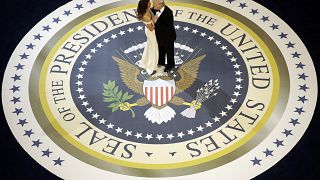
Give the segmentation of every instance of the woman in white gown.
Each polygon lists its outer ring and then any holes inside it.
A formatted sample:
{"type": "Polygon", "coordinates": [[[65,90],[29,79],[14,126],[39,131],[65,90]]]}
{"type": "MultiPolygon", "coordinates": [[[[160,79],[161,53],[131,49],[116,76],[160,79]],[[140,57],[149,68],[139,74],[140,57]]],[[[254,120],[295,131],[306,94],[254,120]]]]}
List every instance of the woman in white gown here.
{"type": "Polygon", "coordinates": [[[147,38],[147,42],[141,59],[138,63],[138,65],[142,68],[146,70],[149,75],[153,75],[156,73],[158,66],[158,57],[159,59],[158,45],[155,32],[155,27],[154,23],[152,19],[153,14],[151,11],[151,5],[150,0],[140,0],[138,6],[137,10],[138,14],[138,19],[144,23],[145,25],[145,33],[147,38]]]}

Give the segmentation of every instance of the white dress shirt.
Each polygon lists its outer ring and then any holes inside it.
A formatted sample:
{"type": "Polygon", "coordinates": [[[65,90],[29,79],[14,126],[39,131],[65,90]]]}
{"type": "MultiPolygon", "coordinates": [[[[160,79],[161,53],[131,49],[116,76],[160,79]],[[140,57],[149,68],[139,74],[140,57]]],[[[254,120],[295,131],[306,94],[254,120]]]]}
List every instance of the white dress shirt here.
{"type": "Polygon", "coordinates": [[[158,11],[156,14],[158,18],[160,17],[163,12],[165,8],[165,6],[161,8],[159,13],[158,11]]]}

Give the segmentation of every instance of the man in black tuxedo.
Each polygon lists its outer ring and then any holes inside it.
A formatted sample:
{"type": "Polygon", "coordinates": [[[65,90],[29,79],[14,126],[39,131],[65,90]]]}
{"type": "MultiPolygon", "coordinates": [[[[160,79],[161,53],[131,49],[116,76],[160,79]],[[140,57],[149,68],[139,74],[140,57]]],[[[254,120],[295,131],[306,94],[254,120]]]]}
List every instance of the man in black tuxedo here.
{"type": "Polygon", "coordinates": [[[152,12],[156,15],[152,18],[156,22],[155,25],[155,30],[158,43],[159,51],[159,60],[158,64],[159,66],[163,66],[165,67],[164,71],[166,72],[170,72],[175,66],[174,53],[174,43],[176,39],[176,34],[174,24],[174,19],[172,10],[167,6],[165,4],[164,0],[153,0],[153,5],[152,12]],[[167,55],[167,64],[165,64],[165,58],[167,55]]]}

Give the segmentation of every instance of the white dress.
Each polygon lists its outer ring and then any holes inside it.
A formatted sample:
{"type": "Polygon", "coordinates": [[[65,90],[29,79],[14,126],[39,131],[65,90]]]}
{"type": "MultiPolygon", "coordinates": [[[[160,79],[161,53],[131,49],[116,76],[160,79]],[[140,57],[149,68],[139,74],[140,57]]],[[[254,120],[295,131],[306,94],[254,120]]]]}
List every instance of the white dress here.
{"type": "MultiPolygon", "coordinates": [[[[155,30],[151,31],[145,26],[145,32],[147,39],[146,45],[141,59],[138,63],[139,66],[147,71],[148,74],[152,74],[154,70],[155,71],[156,71],[158,67],[158,60],[159,56],[157,39],[156,38],[155,30]]],[[[142,22],[147,25],[153,23],[152,19],[151,21],[147,22],[142,22]]]]}

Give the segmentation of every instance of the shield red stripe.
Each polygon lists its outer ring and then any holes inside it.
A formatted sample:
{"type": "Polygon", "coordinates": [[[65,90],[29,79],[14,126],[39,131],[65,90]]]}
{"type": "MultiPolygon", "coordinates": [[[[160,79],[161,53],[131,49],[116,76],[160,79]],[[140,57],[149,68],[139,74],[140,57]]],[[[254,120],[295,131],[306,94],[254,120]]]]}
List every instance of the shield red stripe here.
{"type": "Polygon", "coordinates": [[[155,102],[159,107],[158,96],[158,87],[156,87],[155,90],[155,102]]]}
{"type": "Polygon", "coordinates": [[[153,87],[150,87],[150,100],[152,104],[154,104],[153,95],[153,87]]]}
{"type": "Polygon", "coordinates": [[[169,89],[170,88],[166,87],[166,102],[170,101],[169,100],[169,89]]]}
{"type": "Polygon", "coordinates": [[[163,87],[161,87],[161,107],[164,103],[164,102],[163,99],[164,101],[164,96],[163,87]]]}

